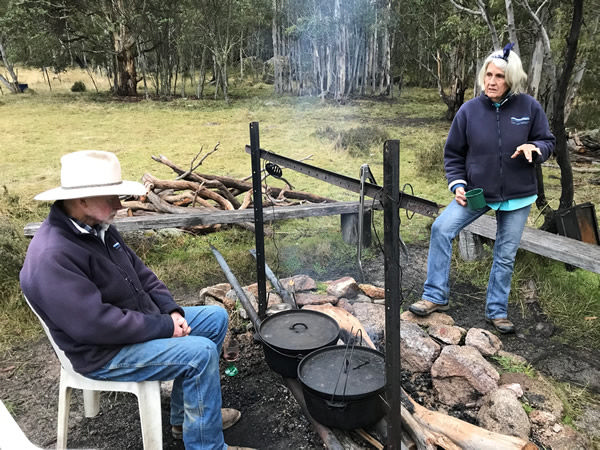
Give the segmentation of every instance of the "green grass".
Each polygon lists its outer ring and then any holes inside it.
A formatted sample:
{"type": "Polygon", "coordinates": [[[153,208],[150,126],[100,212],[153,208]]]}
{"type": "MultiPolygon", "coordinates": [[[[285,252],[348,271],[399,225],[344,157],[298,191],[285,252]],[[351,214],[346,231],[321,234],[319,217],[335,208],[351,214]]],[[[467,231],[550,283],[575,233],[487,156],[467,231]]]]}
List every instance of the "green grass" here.
{"type": "MultiPolygon", "coordinates": [[[[320,136],[318,130],[332,129],[337,133],[350,135],[356,130],[376,130],[379,135],[400,140],[400,184],[407,192],[445,205],[451,199],[443,173],[424,163],[439,157],[439,148],[450,126],[444,119],[445,108],[435,90],[408,88],[396,99],[353,99],[343,105],[310,97],[273,96],[272,87],[259,83],[232,82],[229,103],[214,99],[208,87],[203,99],[175,98],[170,101],[143,99],[143,89],[136,101],[114,98],[106,93],[107,80],[96,78],[102,92],[96,94],[86,74],[73,72],[63,75],[62,85],[54,80],[52,94],[34,72],[27,76],[24,68],[19,76],[34,89],[29,94],[0,96],[0,132],[2,143],[0,214],[9,218],[18,230],[27,222],[43,220],[50,205],[31,200],[35,194],[60,184],[60,158],[64,153],[84,149],[113,150],[121,160],[124,178],[139,180],[146,171],[159,178],[175,178],[171,169],[152,160],[150,156],[162,154],[178,165],[186,167],[201,148],[205,154],[220,142],[219,151],[206,159],[199,172],[245,177],[251,174],[250,159],[243,149],[249,142],[249,122],[259,121],[261,147],[294,159],[310,158],[310,164],[358,179],[360,164],[368,164],[378,182],[382,183],[382,146],[376,143],[367,144],[368,151],[350,152],[336,145],[336,140],[320,136]],[[73,93],[69,88],[77,81],[84,81],[87,92],[73,93]]],[[[167,284],[194,290],[225,279],[209,249],[209,243],[218,248],[242,283],[254,282],[255,262],[247,251],[255,246],[252,233],[236,228],[203,236],[148,234],[142,237],[127,237],[128,241],[148,264],[167,284]]],[[[541,305],[562,330],[561,336],[575,345],[597,347],[600,343],[599,320],[589,318],[600,317],[599,276],[582,271],[566,272],[563,265],[519,252],[510,303],[519,306],[521,289],[533,279],[541,305]]],[[[277,222],[274,226],[275,238],[265,241],[267,263],[282,276],[309,271],[318,279],[333,269],[342,271],[355,265],[355,248],[341,242],[338,218],[330,217],[277,222]]],[[[38,332],[34,321],[21,301],[17,280],[12,272],[0,296],[0,351],[38,332]]],[[[358,199],[356,194],[285,169],[284,177],[298,189],[343,201],[358,199]]],[[[431,219],[416,214],[410,221],[401,210],[401,234],[404,241],[427,243],[431,219]]],[[[458,275],[485,287],[490,258],[478,263],[453,262],[458,275]]],[[[576,202],[600,202],[600,189],[591,189],[590,174],[576,174],[576,202]]],[[[544,168],[546,188],[551,205],[556,208],[560,194],[557,169],[544,168]]],[[[383,220],[380,211],[374,218],[381,240],[383,236],[383,220]]],[[[539,226],[541,222],[533,211],[528,225],[539,226]]],[[[377,248],[365,249],[364,258],[374,257],[377,248]]],[[[191,96],[192,88],[188,82],[186,94],[191,96]]]]}
{"type": "Polygon", "coordinates": [[[493,356],[492,359],[498,364],[500,368],[503,373],[522,373],[526,375],[532,379],[535,375],[535,369],[529,364],[516,361],[512,358],[503,356],[493,356]]]}

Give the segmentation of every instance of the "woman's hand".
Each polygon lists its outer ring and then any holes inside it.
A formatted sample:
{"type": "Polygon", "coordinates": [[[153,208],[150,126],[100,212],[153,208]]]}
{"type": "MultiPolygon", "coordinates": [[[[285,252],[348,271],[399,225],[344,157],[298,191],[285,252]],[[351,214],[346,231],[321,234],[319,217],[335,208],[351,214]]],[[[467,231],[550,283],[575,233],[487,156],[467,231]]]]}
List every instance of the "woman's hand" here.
{"type": "Polygon", "coordinates": [[[511,155],[512,160],[517,157],[521,154],[523,154],[527,160],[527,161],[531,163],[533,158],[532,155],[535,152],[540,155],[542,154],[539,148],[536,147],[532,144],[526,143],[517,147],[516,151],[511,155]]]}
{"type": "Polygon", "coordinates": [[[190,334],[191,330],[185,319],[179,312],[175,311],[170,314],[173,321],[174,327],[173,337],[182,337],[186,336],[190,334]]]}
{"type": "Polygon", "coordinates": [[[462,206],[466,206],[467,204],[464,187],[459,187],[455,189],[455,199],[458,204],[462,206]]]}

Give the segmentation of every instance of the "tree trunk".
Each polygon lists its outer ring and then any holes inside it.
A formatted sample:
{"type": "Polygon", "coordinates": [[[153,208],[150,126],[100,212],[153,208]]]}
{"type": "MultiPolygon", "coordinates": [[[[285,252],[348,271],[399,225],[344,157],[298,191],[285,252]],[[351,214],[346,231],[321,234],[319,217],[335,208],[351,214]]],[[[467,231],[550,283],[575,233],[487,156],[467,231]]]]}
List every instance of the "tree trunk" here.
{"type": "Polygon", "coordinates": [[[480,9],[482,16],[489,28],[493,44],[495,50],[499,50],[502,47],[499,40],[498,35],[493,22],[489,14],[488,7],[484,0],[477,0],[478,5],[480,9]]]}
{"type": "Polygon", "coordinates": [[[273,17],[272,22],[272,30],[273,52],[274,85],[275,93],[282,94],[282,83],[281,74],[279,46],[278,19],[278,13],[277,0],[272,0],[273,17]]]}
{"type": "Polygon", "coordinates": [[[556,146],[555,150],[557,162],[561,169],[561,189],[562,187],[559,209],[564,209],[572,206],[573,198],[573,179],[572,170],[567,145],[567,139],[564,121],[564,111],[569,82],[575,63],[577,55],[577,49],[580,32],[583,21],[583,0],[573,0],[573,13],[570,31],[567,40],[566,53],[562,72],[558,78],[554,96],[552,126],[553,132],[556,138],[556,146]]]}
{"type": "Polygon", "coordinates": [[[344,98],[346,79],[345,75],[346,63],[345,43],[346,35],[346,27],[341,16],[340,0],[335,0],[334,9],[334,20],[338,23],[336,37],[336,70],[335,98],[338,102],[344,98]]]}
{"type": "Polygon", "coordinates": [[[199,76],[197,88],[197,97],[198,99],[202,98],[203,94],[204,86],[206,75],[206,46],[203,46],[201,58],[201,63],[199,71],[199,76]]]}
{"type": "Polygon", "coordinates": [[[116,62],[116,69],[115,73],[116,79],[116,94],[122,96],[137,96],[137,77],[135,63],[134,43],[124,25],[120,25],[119,30],[113,33],[116,62]]]}
{"type": "Polygon", "coordinates": [[[505,0],[505,4],[507,19],[507,25],[509,33],[509,39],[514,45],[514,51],[520,56],[520,51],[518,41],[515,24],[513,4],[512,0],[505,0]]]}
{"type": "Polygon", "coordinates": [[[0,75],[1,76],[0,80],[4,83],[11,92],[16,93],[20,93],[21,91],[19,87],[18,79],[13,69],[13,67],[8,61],[3,44],[4,43],[0,42],[0,54],[2,58],[3,63],[11,78],[13,82],[9,82],[7,79],[0,75]]]}
{"type": "MultiPolygon", "coordinates": [[[[50,92],[52,92],[52,88],[51,83],[48,72],[47,73],[47,69],[44,65],[42,68],[43,76],[44,74],[47,81],[49,88],[50,92]]],[[[97,92],[97,89],[96,90],[97,92]]]]}
{"type": "Polygon", "coordinates": [[[531,59],[528,80],[528,93],[535,98],[538,99],[544,58],[544,52],[543,39],[540,32],[537,39],[531,59]]]}
{"type": "Polygon", "coordinates": [[[240,71],[240,80],[243,80],[244,76],[244,72],[243,51],[243,30],[244,29],[240,30],[240,36],[239,51],[240,71]]]}

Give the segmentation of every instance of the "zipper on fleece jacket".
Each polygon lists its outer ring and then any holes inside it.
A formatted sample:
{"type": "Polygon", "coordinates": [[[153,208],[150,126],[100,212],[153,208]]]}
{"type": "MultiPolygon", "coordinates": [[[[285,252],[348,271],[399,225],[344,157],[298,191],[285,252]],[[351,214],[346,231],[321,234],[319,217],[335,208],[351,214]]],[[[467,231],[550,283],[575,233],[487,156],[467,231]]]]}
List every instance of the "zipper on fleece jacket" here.
{"type": "Polygon", "coordinates": [[[500,191],[501,201],[504,201],[504,194],[503,190],[504,186],[502,182],[503,176],[503,170],[502,147],[502,140],[500,122],[500,109],[504,103],[506,103],[510,97],[510,95],[505,98],[499,103],[495,102],[492,102],[496,110],[496,122],[497,126],[498,146],[498,151],[500,174],[500,191]]]}

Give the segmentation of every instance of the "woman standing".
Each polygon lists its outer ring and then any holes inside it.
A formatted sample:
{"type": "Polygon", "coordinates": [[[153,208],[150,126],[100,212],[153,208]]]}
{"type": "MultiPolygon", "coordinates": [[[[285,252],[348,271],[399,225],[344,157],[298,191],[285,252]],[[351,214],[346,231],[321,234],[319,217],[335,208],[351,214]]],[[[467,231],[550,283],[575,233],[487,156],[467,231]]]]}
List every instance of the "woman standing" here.
{"type": "Polygon", "coordinates": [[[444,165],[449,188],[456,196],[433,224],[431,232],[427,278],[421,300],[411,305],[408,310],[419,316],[425,316],[435,311],[449,310],[449,275],[453,240],[463,228],[491,209],[496,211],[497,231],[486,297],[486,318],[501,333],[514,332],[514,324],[507,318],[508,301],[515,257],[531,206],[537,198],[537,185],[535,165],[548,159],[554,150],[555,139],[549,128],[547,117],[538,101],[523,92],[527,78],[518,55],[511,51],[513,44],[509,44],[502,50],[494,52],[487,57],[478,75],[479,83],[485,89],[481,95],[463,104],[453,121],[444,149],[444,165]],[[486,205],[474,210],[467,206],[465,192],[475,188],[483,189],[486,205]]]}

